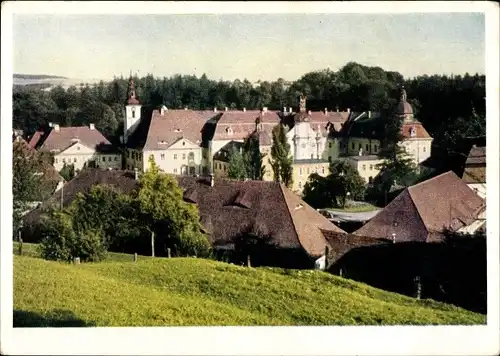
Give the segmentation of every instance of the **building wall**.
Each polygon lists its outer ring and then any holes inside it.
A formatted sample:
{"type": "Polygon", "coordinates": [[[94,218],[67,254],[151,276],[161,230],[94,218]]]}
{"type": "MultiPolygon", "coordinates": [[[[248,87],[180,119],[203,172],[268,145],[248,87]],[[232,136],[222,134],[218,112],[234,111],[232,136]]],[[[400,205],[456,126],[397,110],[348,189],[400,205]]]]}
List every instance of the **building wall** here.
{"type": "Polygon", "coordinates": [[[372,160],[362,160],[360,161],[349,158],[346,161],[357,170],[360,176],[364,179],[366,183],[370,183],[370,178],[373,179],[381,172],[376,166],[384,161],[382,159],[372,160]]]}
{"type": "Polygon", "coordinates": [[[486,183],[475,183],[473,184],[468,184],[469,188],[476,192],[481,198],[486,199],[486,183]]]}
{"type": "Polygon", "coordinates": [[[296,124],[286,135],[291,149],[291,153],[294,159],[317,159],[322,157],[325,151],[326,137],[322,136],[323,135],[318,136],[311,126],[310,122],[301,122],[296,124]]]}
{"type": "Polygon", "coordinates": [[[431,154],[432,139],[422,139],[408,138],[399,144],[405,149],[408,154],[413,160],[415,164],[419,164],[429,158],[431,154]]]}
{"type": "Polygon", "coordinates": [[[321,158],[325,160],[333,161],[339,158],[341,150],[340,147],[340,139],[336,138],[328,138],[326,142],[326,147],[325,152],[321,158]]]}
{"type": "MultiPolygon", "coordinates": [[[[125,166],[124,168],[129,170],[133,170],[136,168],[141,171],[143,171],[143,164],[144,166],[143,160],[144,156],[142,150],[136,149],[132,149],[128,148],[125,152],[125,166]]],[[[146,158],[146,162],[147,164],[147,160],[146,158]]]]}
{"type": "Polygon", "coordinates": [[[139,124],[141,119],[141,105],[127,105],[125,108],[124,132],[124,137],[126,138],[132,134],[135,129],[139,124]]]}
{"type": "Polygon", "coordinates": [[[307,182],[310,175],[316,173],[321,176],[326,177],[329,173],[329,162],[323,163],[316,163],[306,164],[302,163],[293,165],[293,174],[292,172],[293,180],[292,191],[299,193],[303,191],[304,186],[307,182]]]}
{"type": "Polygon", "coordinates": [[[143,152],[142,169],[145,172],[149,167],[149,157],[152,156],[160,169],[167,173],[182,175],[188,175],[201,174],[202,149],[199,147],[194,148],[189,148],[185,149],[181,148],[171,148],[163,150],[151,150],[143,152]]]}
{"type": "Polygon", "coordinates": [[[261,154],[265,154],[265,156],[262,163],[263,167],[265,167],[265,173],[263,179],[265,181],[274,181],[274,176],[272,168],[270,163],[271,157],[271,146],[261,146],[259,147],[261,154]]]}
{"type": "Polygon", "coordinates": [[[380,141],[375,139],[371,139],[359,137],[350,137],[347,142],[347,154],[352,156],[354,155],[358,155],[361,147],[363,154],[377,154],[380,149],[380,141]]]}
{"type": "Polygon", "coordinates": [[[121,158],[121,154],[117,153],[100,153],[83,145],[78,145],[78,144],[65,151],[54,155],[54,167],[58,172],[63,168],[65,164],[74,166],[75,170],[82,170],[85,165],[91,165],[95,162],[95,167],[100,168],[107,168],[120,169],[122,165],[121,158]]]}
{"type": "Polygon", "coordinates": [[[228,176],[229,162],[215,160],[213,161],[214,167],[214,174],[215,178],[227,178],[228,176]]]}

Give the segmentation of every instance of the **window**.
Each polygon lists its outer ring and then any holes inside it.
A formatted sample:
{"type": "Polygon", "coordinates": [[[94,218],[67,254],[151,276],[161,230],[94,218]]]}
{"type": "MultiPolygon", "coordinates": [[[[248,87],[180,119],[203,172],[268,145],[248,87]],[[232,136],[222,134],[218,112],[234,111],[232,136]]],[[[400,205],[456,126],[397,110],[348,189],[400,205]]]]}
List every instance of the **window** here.
{"type": "Polygon", "coordinates": [[[329,142],[329,148],[332,148],[332,144],[333,143],[329,142]]]}
{"type": "Polygon", "coordinates": [[[363,163],[362,168],[363,171],[366,170],[366,165],[364,164],[363,163]]]}
{"type": "Polygon", "coordinates": [[[310,172],[310,168],[307,168],[307,173],[309,176],[310,172]]]}
{"type": "Polygon", "coordinates": [[[185,160],[186,159],[186,155],[184,152],[182,155],[182,159],[185,160]]]}
{"type": "Polygon", "coordinates": [[[366,151],[369,152],[369,146],[367,143],[366,145],[365,148],[366,146],[366,151]]]}
{"type": "Polygon", "coordinates": [[[162,153],[160,156],[161,160],[164,160],[165,158],[165,154],[162,153]]]}
{"type": "Polygon", "coordinates": [[[369,184],[372,184],[373,180],[373,178],[371,175],[368,180],[369,184]]]}
{"type": "Polygon", "coordinates": [[[328,156],[328,161],[331,162],[332,162],[332,156],[328,156]]]}
{"type": "Polygon", "coordinates": [[[54,161],[57,165],[58,162],[58,158],[55,158],[54,161]]]}
{"type": "Polygon", "coordinates": [[[370,166],[370,170],[373,170],[373,165],[371,164],[370,166]]]}
{"type": "Polygon", "coordinates": [[[188,159],[189,159],[193,160],[194,158],[194,152],[190,152],[188,155],[188,159]]]}
{"type": "Polygon", "coordinates": [[[374,151],[377,152],[378,151],[378,147],[376,144],[374,147],[374,151]]]}
{"type": "Polygon", "coordinates": [[[314,154],[311,154],[311,159],[314,159],[314,154]]]}
{"type": "Polygon", "coordinates": [[[75,157],[73,160],[74,164],[75,163],[77,162],[77,158],[75,157]]]}
{"type": "Polygon", "coordinates": [[[426,152],[426,147],[424,146],[423,148],[423,152],[426,152]]]}
{"type": "Polygon", "coordinates": [[[175,161],[177,158],[177,154],[176,155],[175,153],[173,157],[175,161]]]}
{"type": "Polygon", "coordinates": [[[182,145],[185,146],[185,142],[183,140],[182,145]]]}
{"type": "Polygon", "coordinates": [[[322,168],[322,174],[326,173],[325,172],[325,168],[323,166],[322,168]]]}
{"type": "Polygon", "coordinates": [[[302,183],[300,180],[298,183],[298,187],[301,188],[302,188],[302,183]]]}
{"type": "Polygon", "coordinates": [[[362,144],[360,143],[358,145],[360,151],[362,148],[362,144]]]}
{"type": "Polygon", "coordinates": [[[352,149],[355,149],[355,144],[356,143],[352,142],[352,149]]]}
{"type": "Polygon", "coordinates": [[[302,168],[299,168],[299,175],[302,175],[302,168]]]}
{"type": "Polygon", "coordinates": [[[118,157],[116,155],[114,158],[115,163],[117,160],[118,162],[118,157]]]}
{"type": "Polygon", "coordinates": [[[227,168],[225,164],[223,167],[224,172],[226,172],[227,168]]]}
{"type": "Polygon", "coordinates": [[[77,150],[80,150],[80,146],[77,146],[77,150]]]}
{"type": "Polygon", "coordinates": [[[64,157],[62,160],[63,163],[66,163],[66,161],[64,157]]]}
{"type": "Polygon", "coordinates": [[[175,173],[177,173],[178,169],[177,171],[177,168],[174,168],[173,171],[175,173]]]}
{"type": "Polygon", "coordinates": [[[152,153],[149,157],[149,159],[153,159],[154,161],[154,156],[152,153]]]}
{"type": "Polygon", "coordinates": [[[135,109],[132,109],[132,118],[135,118],[135,109]]]}

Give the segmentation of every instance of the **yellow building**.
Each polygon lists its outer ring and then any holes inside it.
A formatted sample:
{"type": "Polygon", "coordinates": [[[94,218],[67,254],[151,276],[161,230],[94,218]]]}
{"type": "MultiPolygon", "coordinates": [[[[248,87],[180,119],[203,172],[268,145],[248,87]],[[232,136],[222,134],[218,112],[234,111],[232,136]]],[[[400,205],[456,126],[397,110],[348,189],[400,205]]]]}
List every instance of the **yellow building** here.
{"type": "Polygon", "coordinates": [[[215,178],[224,178],[228,176],[229,162],[231,154],[234,150],[238,150],[241,152],[243,145],[243,143],[235,141],[231,141],[226,144],[219,150],[213,155],[213,173],[215,178]]]}
{"type": "Polygon", "coordinates": [[[380,164],[385,160],[379,158],[377,155],[365,155],[361,156],[351,156],[344,159],[357,170],[360,176],[364,179],[366,183],[371,183],[374,178],[378,175],[381,170],[376,167],[380,164]]]}
{"type": "Polygon", "coordinates": [[[293,171],[292,175],[293,179],[293,184],[291,190],[297,193],[301,193],[311,174],[316,173],[321,176],[326,177],[329,173],[329,162],[325,160],[317,159],[307,159],[303,160],[294,160],[293,165],[293,171]]]}

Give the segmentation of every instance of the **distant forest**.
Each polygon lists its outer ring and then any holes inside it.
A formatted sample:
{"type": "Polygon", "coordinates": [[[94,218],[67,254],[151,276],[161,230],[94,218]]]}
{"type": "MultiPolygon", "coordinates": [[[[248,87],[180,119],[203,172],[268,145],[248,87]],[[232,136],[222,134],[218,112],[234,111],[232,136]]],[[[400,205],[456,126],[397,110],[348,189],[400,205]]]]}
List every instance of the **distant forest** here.
{"type": "MultiPolygon", "coordinates": [[[[290,84],[281,78],[274,81],[261,81],[255,86],[249,80],[219,81],[209,79],[205,76],[175,75],[170,77],[156,78],[152,75],[134,78],[139,99],[145,107],[158,107],[164,104],[169,108],[212,109],[216,107],[234,109],[259,109],[265,106],[270,110],[280,110],[284,107],[297,107],[297,96],[301,94],[307,95],[307,107],[311,110],[328,110],[375,111],[388,112],[398,102],[400,86],[404,85],[408,94],[408,100],[413,106],[417,117],[434,138],[433,157],[442,163],[454,157],[440,169],[447,170],[451,161],[463,160],[470,147],[472,141],[485,136],[485,75],[467,73],[455,76],[427,75],[406,79],[398,72],[386,71],[379,67],[368,67],[351,61],[337,71],[323,70],[308,73],[290,84]]],[[[117,143],[122,130],[122,123],[129,79],[121,77],[108,82],[102,81],[94,86],[81,85],[68,88],[56,87],[49,91],[43,91],[32,88],[15,86],[13,96],[13,127],[24,131],[28,135],[51,122],[66,126],[95,124],[110,140],[117,143]]]]}
{"type": "Polygon", "coordinates": [[[13,74],[13,78],[16,79],[36,80],[41,79],[67,79],[66,77],[50,75],[42,75],[22,74],[13,74]]]}

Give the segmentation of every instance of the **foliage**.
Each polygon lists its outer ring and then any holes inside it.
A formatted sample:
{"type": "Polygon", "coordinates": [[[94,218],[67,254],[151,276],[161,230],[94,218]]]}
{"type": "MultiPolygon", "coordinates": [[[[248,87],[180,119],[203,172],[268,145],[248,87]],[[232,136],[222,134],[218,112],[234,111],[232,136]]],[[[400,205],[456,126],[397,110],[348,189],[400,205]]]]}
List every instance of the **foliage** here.
{"type": "Polygon", "coordinates": [[[291,187],[293,183],[293,158],[290,152],[290,146],[287,140],[285,126],[281,124],[274,126],[272,134],[271,158],[270,162],[273,172],[275,181],[283,183],[286,187],[291,187]]]}
{"type": "Polygon", "coordinates": [[[59,172],[59,174],[66,180],[64,181],[68,181],[72,180],[75,176],[75,171],[74,164],[67,164],[65,162],[62,168],[59,172]]]}
{"type": "Polygon", "coordinates": [[[254,180],[262,180],[265,174],[265,167],[263,164],[263,160],[266,155],[260,153],[259,145],[259,141],[253,136],[249,136],[245,141],[243,147],[243,158],[247,173],[247,178],[254,180]]]}
{"type": "Polygon", "coordinates": [[[233,179],[242,180],[247,177],[247,170],[244,159],[243,155],[238,149],[234,148],[230,154],[229,161],[228,173],[228,177],[233,179]]]}
{"type": "Polygon", "coordinates": [[[166,174],[162,173],[155,163],[153,158],[149,159],[150,168],[140,177],[140,187],[137,198],[138,209],[140,213],[140,221],[151,232],[152,256],[154,256],[156,247],[155,236],[161,229],[164,246],[176,246],[178,255],[192,255],[205,256],[209,254],[210,250],[210,244],[207,238],[201,231],[201,227],[199,215],[196,205],[190,204],[183,201],[183,190],[179,187],[175,178],[166,174]]]}
{"type": "Polygon", "coordinates": [[[43,199],[42,180],[39,174],[41,166],[35,154],[27,152],[25,148],[21,142],[13,142],[13,162],[12,171],[13,175],[12,179],[13,199],[13,230],[16,231],[21,227],[22,221],[22,216],[25,211],[29,210],[29,203],[43,199]]]}
{"type": "Polygon", "coordinates": [[[136,207],[132,202],[132,197],[121,193],[112,186],[102,185],[96,185],[85,195],[80,193],[72,203],[69,212],[71,213],[75,230],[83,232],[90,230],[97,230],[102,231],[103,237],[103,244],[108,249],[121,250],[133,244],[143,233],[138,217],[138,213],[135,209],[136,207]]]}
{"type": "Polygon", "coordinates": [[[56,309],[68,310],[77,318],[97,326],[177,326],[294,325],[410,325],[448,324],[461,325],[486,323],[486,317],[454,306],[427,300],[418,300],[398,294],[383,291],[366,285],[318,271],[285,270],[273,268],[246,268],[209,260],[189,258],[139,258],[137,263],[132,263],[132,256],[125,262],[111,262],[74,266],[27,257],[14,256],[14,309],[46,316],[56,309]]]}
{"type": "Polygon", "coordinates": [[[42,257],[49,260],[70,261],[75,257],[79,257],[83,261],[99,261],[106,257],[106,248],[103,242],[102,231],[93,229],[79,230],[75,230],[73,226],[73,222],[71,213],[67,211],[53,211],[48,219],[44,221],[43,230],[43,238],[41,244],[41,251],[42,257]]]}
{"type": "Polygon", "coordinates": [[[309,176],[308,180],[304,187],[303,194],[303,199],[309,204],[317,209],[329,207],[336,207],[345,208],[348,197],[355,199],[363,199],[365,187],[365,182],[360,176],[356,169],[344,160],[335,160],[330,165],[330,172],[327,177],[323,177],[315,173],[309,176]]]}

